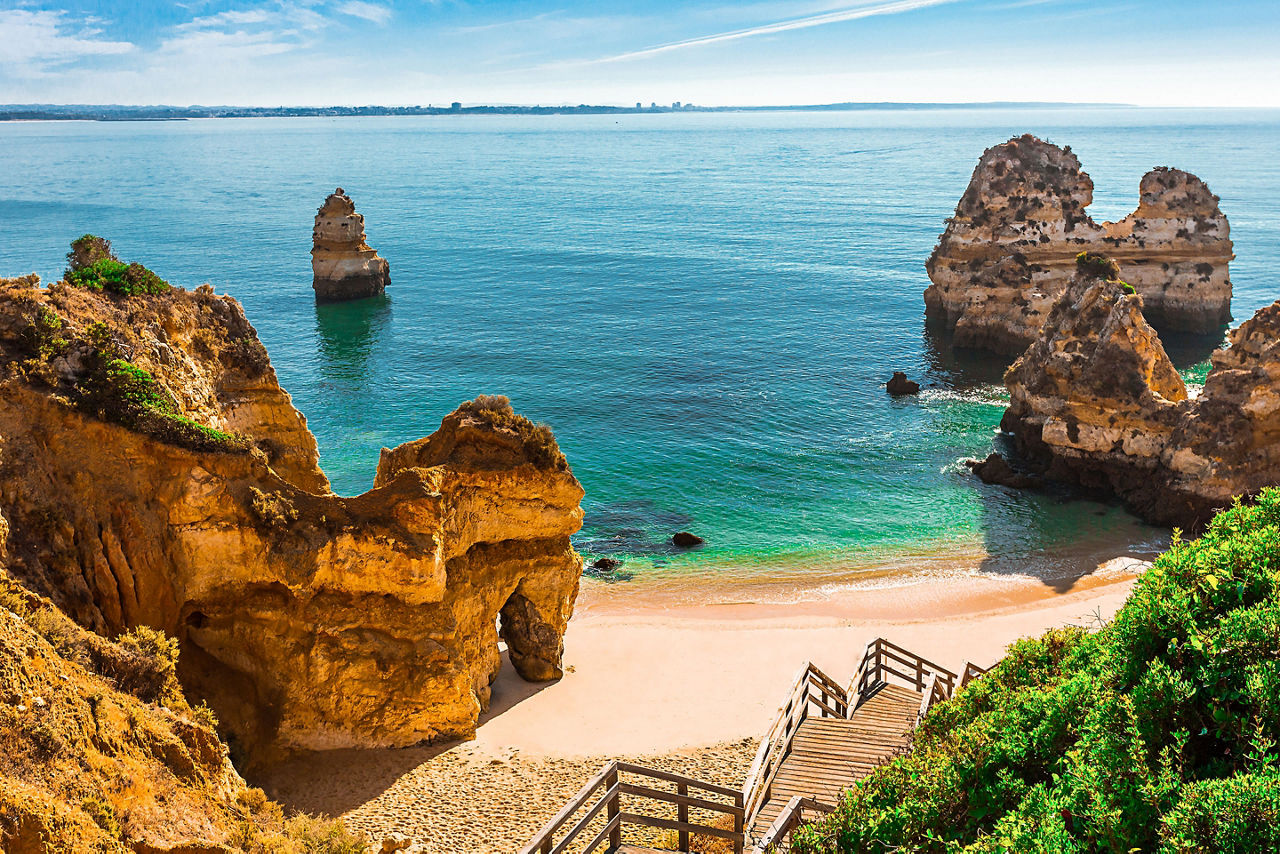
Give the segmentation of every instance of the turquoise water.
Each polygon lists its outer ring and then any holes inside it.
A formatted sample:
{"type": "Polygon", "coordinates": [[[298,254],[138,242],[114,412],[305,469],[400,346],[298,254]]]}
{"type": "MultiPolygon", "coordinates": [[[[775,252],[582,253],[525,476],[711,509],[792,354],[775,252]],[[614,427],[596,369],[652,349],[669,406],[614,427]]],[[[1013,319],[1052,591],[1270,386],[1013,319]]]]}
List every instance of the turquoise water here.
{"type": "MultiPolygon", "coordinates": [[[[126,124],[66,122],[0,125],[0,273],[58,275],[69,240],[88,230],[108,237],[123,258],[140,261],[188,288],[206,281],[242,300],[288,390],[318,436],[325,469],[339,493],[370,487],[379,449],[428,434],[457,403],[480,392],[508,394],[522,413],[551,424],[587,492],[582,551],[624,557],[629,571],[830,577],[885,566],[959,565],[985,553],[984,569],[1052,577],[1074,562],[1154,546],[1164,536],[1114,507],[982,486],[955,461],[988,453],[1002,409],[1001,362],[974,356],[959,360],[923,323],[924,262],[984,148],[1027,130],[1073,147],[1097,184],[1093,215],[1110,220],[1133,210],[1139,177],[1153,165],[1175,165],[1197,173],[1222,197],[1236,243],[1236,319],[1280,296],[1280,113],[1076,110],[237,120],[126,124]],[[392,283],[386,299],[317,308],[310,289],[310,230],[316,206],[341,184],[367,220],[370,243],[391,263],[392,283]],[[901,369],[927,386],[920,399],[891,400],[881,384],[901,369]],[[696,553],[673,554],[664,541],[684,528],[708,539],[696,553]]],[[[1173,348],[1192,375],[1211,343],[1190,341],[1173,348]]]]}

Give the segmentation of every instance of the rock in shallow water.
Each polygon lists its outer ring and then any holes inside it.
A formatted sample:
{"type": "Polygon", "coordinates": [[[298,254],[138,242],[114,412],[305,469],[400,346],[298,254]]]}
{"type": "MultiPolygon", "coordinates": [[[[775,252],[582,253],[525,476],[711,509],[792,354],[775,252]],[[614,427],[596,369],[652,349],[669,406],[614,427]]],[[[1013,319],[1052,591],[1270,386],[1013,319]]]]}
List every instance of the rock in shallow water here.
{"type": "Polygon", "coordinates": [[[672,536],[672,543],[676,546],[682,548],[691,548],[702,544],[706,541],[701,537],[688,532],[678,532],[672,536]]]}
{"type": "Polygon", "coordinates": [[[1055,303],[1038,338],[1005,374],[1011,402],[1000,425],[1015,438],[1018,454],[1047,478],[1118,495],[1134,513],[1151,522],[1196,531],[1236,496],[1252,497],[1264,487],[1280,485],[1280,301],[1264,308],[1229,335],[1229,347],[1215,351],[1202,393],[1193,400],[1143,312],[1143,297],[1126,292],[1124,282],[1093,277],[1082,271],[1055,303]]]}
{"type": "Polygon", "coordinates": [[[895,372],[886,385],[886,389],[889,394],[895,396],[911,395],[918,394],[920,390],[919,384],[915,381],[909,380],[903,372],[895,372]]]}
{"type": "Polygon", "coordinates": [[[985,483],[1007,486],[1018,489],[1025,489],[1037,487],[1043,484],[1043,480],[1038,477],[1015,470],[1000,454],[993,452],[984,460],[967,459],[964,464],[972,470],[977,477],[985,483]]]}

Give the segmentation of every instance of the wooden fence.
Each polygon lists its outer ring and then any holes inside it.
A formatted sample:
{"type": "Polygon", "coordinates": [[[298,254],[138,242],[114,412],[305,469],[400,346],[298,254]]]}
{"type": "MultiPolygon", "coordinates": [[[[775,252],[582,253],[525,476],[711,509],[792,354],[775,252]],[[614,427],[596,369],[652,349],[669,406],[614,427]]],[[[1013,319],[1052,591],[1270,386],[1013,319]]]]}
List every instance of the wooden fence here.
{"type": "Polygon", "coordinates": [[[544,826],[519,854],[590,854],[603,844],[605,851],[616,851],[623,843],[624,830],[630,827],[644,827],[675,832],[677,839],[677,851],[689,853],[691,834],[729,839],[735,854],[742,854],[745,847],[743,794],[739,791],[675,774],[612,760],[574,796],[563,809],[544,826]],[[691,819],[691,810],[730,816],[732,830],[691,819]],[[656,804],[666,807],[664,816],[652,815],[651,808],[656,804]],[[674,790],[659,788],[662,784],[674,784],[674,790]],[[675,807],[675,818],[669,818],[671,805],[675,807]]]}

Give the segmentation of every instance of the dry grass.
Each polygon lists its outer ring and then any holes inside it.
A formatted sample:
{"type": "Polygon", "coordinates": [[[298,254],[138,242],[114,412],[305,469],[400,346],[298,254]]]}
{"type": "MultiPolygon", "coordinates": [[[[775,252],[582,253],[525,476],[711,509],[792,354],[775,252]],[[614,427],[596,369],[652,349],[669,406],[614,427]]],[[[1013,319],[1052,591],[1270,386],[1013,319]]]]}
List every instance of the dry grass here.
{"type": "Polygon", "coordinates": [[[473,400],[460,404],[457,411],[496,429],[512,431],[522,438],[524,454],[538,468],[561,470],[568,469],[567,459],[561,451],[549,426],[542,424],[536,424],[526,417],[515,412],[507,396],[481,394],[473,400]]]}

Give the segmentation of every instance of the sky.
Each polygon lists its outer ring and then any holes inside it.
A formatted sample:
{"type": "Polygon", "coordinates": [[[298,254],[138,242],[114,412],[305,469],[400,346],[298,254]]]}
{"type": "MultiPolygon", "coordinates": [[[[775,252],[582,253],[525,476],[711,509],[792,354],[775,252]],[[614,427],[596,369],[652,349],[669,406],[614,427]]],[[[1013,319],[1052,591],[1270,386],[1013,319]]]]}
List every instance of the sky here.
{"type": "Polygon", "coordinates": [[[981,101],[1074,101],[1170,106],[1280,107],[1280,0],[752,0],[748,2],[645,0],[192,0],[188,2],[53,0],[0,0],[0,103],[270,105],[619,104],[684,102],[705,105],[813,104],[852,101],[972,102],[981,101]]]}

